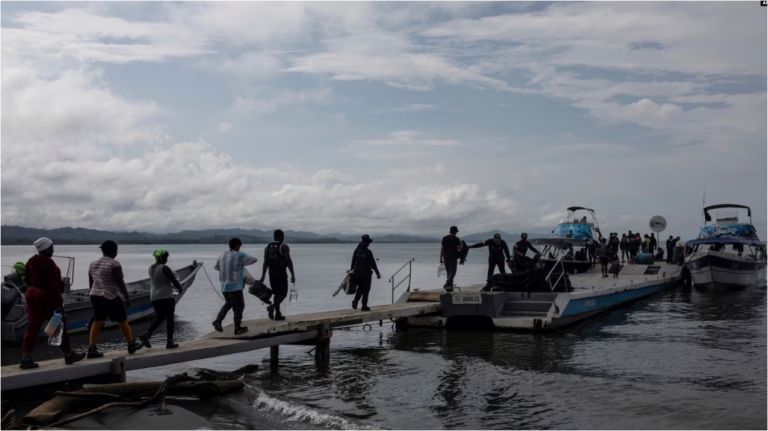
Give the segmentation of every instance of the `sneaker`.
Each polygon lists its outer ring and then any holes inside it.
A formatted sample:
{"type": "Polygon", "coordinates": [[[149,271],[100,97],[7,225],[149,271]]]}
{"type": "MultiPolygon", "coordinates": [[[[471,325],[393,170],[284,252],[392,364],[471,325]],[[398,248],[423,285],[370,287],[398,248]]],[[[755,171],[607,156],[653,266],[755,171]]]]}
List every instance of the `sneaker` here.
{"type": "Polygon", "coordinates": [[[86,357],[89,359],[91,359],[103,357],[103,353],[102,353],[97,350],[97,346],[93,345],[95,346],[89,346],[88,351],[86,357]]]}
{"type": "Polygon", "coordinates": [[[274,320],[274,307],[271,305],[267,306],[268,316],[270,320],[274,320]]]}
{"type": "Polygon", "coordinates": [[[151,348],[152,347],[150,343],[150,334],[148,333],[143,333],[139,338],[140,341],[143,346],[147,348],[151,348]]]}
{"type": "Polygon", "coordinates": [[[212,322],[212,324],[214,328],[217,332],[223,332],[223,329],[221,325],[221,321],[217,320],[216,320],[212,322]]]}
{"type": "Polygon", "coordinates": [[[65,354],[64,360],[67,365],[70,365],[80,361],[84,359],[86,355],[85,353],[74,353],[70,351],[69,353],[65,354]]]}
{"type": "Polygon", "coordinates": [[[366,311],[370,311],[370,308],[366,306],[363,306],[361,309],[361,311],[368,312],[366,311]]]}
{"type": "Polygon", "coordinates": [[[248,328],[246,327],[240,326],[236,326],[234,330],[234,334],[237,335],[244,333],[248,331],[248,328]]]}
{"type": "Polygon", "coordinates": [[[279,311],[276,315],[274,320],[279,321],[285,320],[285,318],[279,311]]]}
{"type": "Polygon", "coordinates": [[[141,349],[143,346],[140,342],[135,341],[133,342],[128,344],[128,352],[129,354],[133,354],[137,351],[141,349]]]}
{"type": "Polygon", "coordinates": [[[179,346],[178,344],[172,341],[168,341],[166,345],[167,350],[168,349],[172,349],[180,347],[179,346]]]}
{"type": "Polygon", "coordinates": [[[453,287],[447,286],[449,287],[445,287],[445,291],[449,293],[453,292],[453,287]]]}
{"type": "Polygon", "coordinates": [[[21,365],[20,363],[19,368],[24,369],[31,369],[38,368],[40,364],[33,362],[34,361],[30,358],[22,358],[21,365]]]}
{"type": "Polygon", "coordinates": [[[358,306],[358,302],[354,300],[352,302],[352,308],[356,310],[357,310],[358,306]]]}

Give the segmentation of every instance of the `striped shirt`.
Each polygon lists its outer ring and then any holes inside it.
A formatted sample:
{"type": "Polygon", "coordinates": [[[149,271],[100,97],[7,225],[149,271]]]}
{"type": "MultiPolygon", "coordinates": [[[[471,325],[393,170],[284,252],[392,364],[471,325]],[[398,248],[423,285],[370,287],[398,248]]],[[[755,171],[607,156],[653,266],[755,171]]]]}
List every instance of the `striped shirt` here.
{"type": "Polygon", "coordinates": [[[110,300],[120,296],[120,291],[112,272],[113,268],[121,267],[119,262],[107,256],[102,257],[91,263],[89,269],[89,274],[93,280],[93,284],[90,293],[91,296],[100,296],[110,300]]]}
{"type": "Polygon", "coordinates": [[[229,250],[221,255],[214,267],[219,273],[219,277],[222,288],[222,292],[231,292],[238,291],[243,289],[243,275],[244,267],[257,262],[257,258],[246,253],[232,250],[229,250]]]}

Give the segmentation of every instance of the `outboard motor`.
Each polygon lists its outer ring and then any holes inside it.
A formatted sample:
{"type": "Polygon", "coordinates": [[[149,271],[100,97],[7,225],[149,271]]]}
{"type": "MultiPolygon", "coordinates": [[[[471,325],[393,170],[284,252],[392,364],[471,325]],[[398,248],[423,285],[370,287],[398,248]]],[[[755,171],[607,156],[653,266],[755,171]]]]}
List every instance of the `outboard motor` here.
{"type": "Polygon", "coordinates": [[[2,319],[4,320],[8,314],[12,311],[14,306],[18,302],[21,297],[21,294],[17,288],[12,284],[7,282],[2,282],[2,319]]]}

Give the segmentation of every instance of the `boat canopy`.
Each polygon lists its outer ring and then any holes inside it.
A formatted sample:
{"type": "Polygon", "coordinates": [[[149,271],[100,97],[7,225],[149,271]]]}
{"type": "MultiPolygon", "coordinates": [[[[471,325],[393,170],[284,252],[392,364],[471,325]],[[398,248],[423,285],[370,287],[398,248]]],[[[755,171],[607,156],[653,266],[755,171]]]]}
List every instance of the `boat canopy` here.
{"type": "Polygon", "coordinates": [[[733,204],[717,204],[719,205],[714,205],[706,207],[702,210],[704,211],[705,220],[709,222],[712,221],[711,217],[708,212],[710,210],[722,208],[742,208],[747,209],[747,213],[751,220],[751,208],[747,206],[743,205],[733,204]]]}
{"type": "Polygon", "coordinates": [[[551,237],[553,239],[582,239],[580,240],[594,239],[594,236],[592,228],[592,224],[580,223],[560,223],[553,231],[551,237]]]}
{"type": "Polygon", "coordinates": [[[708,225],[702,227],[698,236],[699,239],[720,238],[738,238],[750,240],[758,240],[756,231],[753,225],[745,224],[723,224],[719,225],[708,225]]]}
{"type": "Polygon", "coordinates": [[[580,210],[584,210],[593,212],[594,210],[588,208],[582,207],[575,206],[571,207],[568,207],[567,209],[568,211],[572,211],[574,212],[580,210]]]}
{"type": "Polygon", "coordinates": [[[691,240],[686,243],[686,246],[690,247],[695,245],[706,244],[745,244],[751,246],[764,246],[764,243],[760,241],[755,239],[733,238],[703,238],[701,239],[697,239],[691,240]]]}

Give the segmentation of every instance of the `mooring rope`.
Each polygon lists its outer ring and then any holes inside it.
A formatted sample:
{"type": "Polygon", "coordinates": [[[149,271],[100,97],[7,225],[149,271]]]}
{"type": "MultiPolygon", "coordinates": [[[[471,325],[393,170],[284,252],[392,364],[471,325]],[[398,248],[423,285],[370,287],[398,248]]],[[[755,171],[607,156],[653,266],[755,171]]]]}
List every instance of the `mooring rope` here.
{"type": "Polygon", "coordinates": [[[222,301],[226,301],[225,300],[220,294],[213,284],[209,276],[208,275],[204,265],[202,265],[204,272],[212,288],[217,295],[218,296],[219,296],[222,301]]]}

